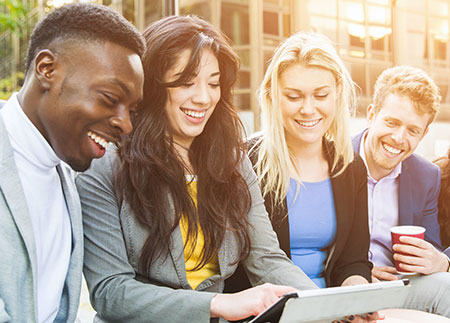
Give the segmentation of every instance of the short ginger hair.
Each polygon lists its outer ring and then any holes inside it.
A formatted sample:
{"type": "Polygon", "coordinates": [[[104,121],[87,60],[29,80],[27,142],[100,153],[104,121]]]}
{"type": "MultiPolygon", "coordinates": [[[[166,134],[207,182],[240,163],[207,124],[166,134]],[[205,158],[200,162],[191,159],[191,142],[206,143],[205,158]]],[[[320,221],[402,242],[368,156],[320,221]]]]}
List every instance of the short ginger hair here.
{"type": "Polygon", "coordinates": [[[441,98],[439,88],[427,73],[421,69],[410,66],[397,66],[387,69],[379,76],[375,84],[373,100],[375,115],[379,112],[386,98],[390,94],[401,95],[410,99],[418,113],[423,114],[428,114],[430,117],[427,125],[434,121],[439,110],[441,98]]]}

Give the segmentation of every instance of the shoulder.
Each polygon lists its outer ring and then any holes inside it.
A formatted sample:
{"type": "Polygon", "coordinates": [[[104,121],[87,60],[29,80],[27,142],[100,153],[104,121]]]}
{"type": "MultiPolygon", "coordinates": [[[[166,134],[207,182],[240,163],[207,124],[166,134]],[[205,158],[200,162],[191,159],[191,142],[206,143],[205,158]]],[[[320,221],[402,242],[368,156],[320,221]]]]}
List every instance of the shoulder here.
{"type": "Polygon", "coordinates": [[[252,135],[245,140],[246,147],[247,149],[247,153],[252,166],[255,166],[257,162],[258,158],[258,154],[261,143],[263,136],[261,132],[259,132],[252,135]]]}
{"type": "MultiPolygon", "coordinates": [[[[355,176],[361,176],[366,177],[367,175],[365,164],[359,154],[354,151],[353,154],[353,159],[347,166],[343,172],[337,176],[347,177],[351,178],[355,176]]],[[[326,148],[326,152],[327,158],[329,165],[331,165],[335,152],[335,147],[333,142],[328,140],[323,140],[326,148]]],[[[342,166],[342,162],[340,161],[338,170],[342,166]]]]}
{"type": "Polygon", "coordinates": [[[361,173],[365,173],[363,174],[367,175],[367,173],[365,165],[362,159],[359,154],[355,153],[354,154],[354,158],[352,162],[348,165],[348,169],[351,171],[361,173]]]}
{"type": "Polygon", "coordinates": [[[441,170],[444,170],[450,163],[450,159],[447,157],[441,157],[434,161],[434,164],[438,166],[441,170]]]}
{"type": "Polygon", "coordinates": [[[246,141],[245,141],[249,150],[252,149],[257,148],[260,144],[263,138],[263,133],[261,132],[257,132],[247,138],[246,141]]]}
{"type": "Polygon", "coordinates": [[[5,167],[8,168],[12,166],[10,165],[16,165],[15,162],[13,150],[7,131],[4,124],[4,121],[1,114],[0,115],[0,166],[1,168],[5,167]]]}
{"type": "Polygon", "coordinates": [[[0,114],[0,145],[6,145],[6,143],[9,143],[9,137],[4,123],[5,121],[2,116],[2,114],[0,114]]]}
{"type": "Polygon", "coordinates": [[[432,192],[433,196],[439,194],[440,183],[441,179],[441,172],[438,166],[420,156],[414,154],[403,161],[400,177],[400,190],[405,189],[409,190],[415,194],[423,195],[426,192],[432,192]],[[414,185],[404,185],[404,183],[414,183],[414,185]],[[408,181],[404,181],[403,178],[408,179],[408,181]]]}
{"type": "Polygon", "coordinates": [[[353,161],[348,164],[344,171],[335,177],[332,178],[333,185],[340,185],[344,190],[351,191],[360,187],[367,184],[367,171],[364,163],[359,155],[355,153],[353,161]]]}
{"type": "Polygon", "coordinates": [[[249,184],[253,182],[256,178],[256,175],[253,169],[253,165],[248,155],[243,152],[241,156],[241,161],[240,165],[239,170],[242,176],[246,181],[249,184]]]}
{"type": "Polygon", "coordinates": [[[352,142],[353,150],[358,154],[359,154],[360,146],[362,138],[367,129],[365,129],[365,130],[352,137],[352,142]]]}
{"type": "Polygon", "coordinates": [[[99,181],[107,183],[112,184],[115,174],[119,166],[120,160],[118,156],[118,152],[115,146],[111,145],[107,150],[105,154],[102,158],[93,160],[90,167],[87,171],[78,174],[76,179],[77,183],[80,178],[87,182],[91,181],[99,182],[99,181]]]}
{"type": "Polygon", "coordinates": [[[247,138],[246,142],[248,155],[253,165],[255,165],[258,157],[258,154],[261,143],[263,139],[263,136],[261,132],[257,133],[256,133],[251,136],[247,138]]]}
{"type": "Polygon", "coordinates": [[[402,172],[404,171],[408,173],[414,174],[414,176],[423,177],[432,177],[439,176],[440,172],[439,167],[431,162],[420,156],[415,154],[413,154],[403,161],[402,172]]]}

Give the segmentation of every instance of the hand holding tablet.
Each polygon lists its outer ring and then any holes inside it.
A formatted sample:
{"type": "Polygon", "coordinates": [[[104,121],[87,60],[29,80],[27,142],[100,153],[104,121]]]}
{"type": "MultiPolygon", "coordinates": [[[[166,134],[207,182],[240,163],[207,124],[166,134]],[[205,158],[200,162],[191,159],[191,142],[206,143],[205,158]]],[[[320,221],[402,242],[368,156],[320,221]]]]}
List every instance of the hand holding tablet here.
{"type": "Polygon", "coordinates": [[[314,290],[308,290],[283,296],[280,300],[271,307],[250,321],[251,323],[274,322],[278,322],[277,317],[280,317],[280,312],[282,312],[279,322],[284,323],[317,322],[329,322],[339,319],[343,319],[347,316],[362,313],[375,312],[382,309],[400,307],[402,306],[409,291],[409,281],[405,279],[396,281],[384,282],[360,285],[338,287],[314,290]]]}

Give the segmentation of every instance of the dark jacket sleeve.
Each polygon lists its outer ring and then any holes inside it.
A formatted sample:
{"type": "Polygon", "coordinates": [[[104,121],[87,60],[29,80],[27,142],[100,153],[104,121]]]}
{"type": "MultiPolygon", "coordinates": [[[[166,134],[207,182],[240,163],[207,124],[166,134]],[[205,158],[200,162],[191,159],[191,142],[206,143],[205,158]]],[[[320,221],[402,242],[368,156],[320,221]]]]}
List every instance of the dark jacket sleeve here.
{"type": "Polygon", "coordinates": [[[347,278],[353,275],[359,275],[371,282],[371,272],[372,264],[368,259],[368,253],[370,242],[368,223],[367,188],[367,176],[365,167],[359,156],[355,156],[354,160],[341,175],[339,175],[332,179],[338,227],[336,234],[336,239],[325,274],[327,282],[327,286],[339,286],[347,278]]]}

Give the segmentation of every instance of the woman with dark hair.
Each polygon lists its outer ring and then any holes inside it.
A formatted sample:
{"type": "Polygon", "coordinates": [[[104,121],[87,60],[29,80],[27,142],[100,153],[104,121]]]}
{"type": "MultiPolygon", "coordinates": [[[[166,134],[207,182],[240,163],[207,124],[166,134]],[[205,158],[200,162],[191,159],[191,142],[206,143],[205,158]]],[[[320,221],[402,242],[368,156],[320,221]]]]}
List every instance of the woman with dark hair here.
{"type": "Polygon", "coordinates": [[[439,211],[438,217],[440,226],[440,234],[442,246],[444,249],[450,247],[450,150],[449,148],[448,155],[440,158],[434,162],[441,168],[441,184],[440,193],[438,201],[438,205],[439,211]]]}
{"type": "Polygon", "coordinates": [[[76,178],[83,208],[85,237],[85,274],[94,307],[102,319],[123,322],[207,322],[214,317],[235,320],[258,314],[284,294],[299,289],[317,288],[298,267],[294,266],[279,248],[267,214],[254,172],[242,146],[242,125],[233,107],[232,90],[239,66],[238,58],[224,38],[212,25],[196,17],[166,17],[148,27],[143,34],[148,45],[144,58],[144,97],[132,119],[134,129],[120,144],[118,150],[109,150],[102,160],[92,165],[91,169],[76,178]],[[233,294],[221,294],[225,279],[232,275],[239,263],[243,264],[253,285],[269,282],[293,287],[266,284],[233,294]]]}

